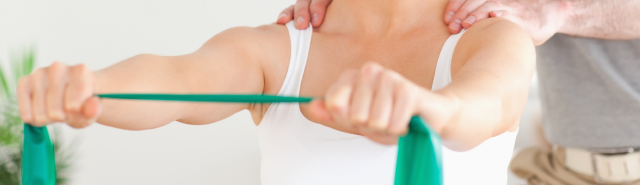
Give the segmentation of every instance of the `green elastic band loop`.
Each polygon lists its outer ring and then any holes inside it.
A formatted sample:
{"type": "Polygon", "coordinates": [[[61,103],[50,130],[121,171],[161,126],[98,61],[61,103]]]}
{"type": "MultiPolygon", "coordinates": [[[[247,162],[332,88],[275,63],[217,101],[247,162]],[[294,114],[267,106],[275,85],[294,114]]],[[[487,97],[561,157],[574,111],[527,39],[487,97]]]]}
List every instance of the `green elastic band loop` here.
{"type": "Polygon", "coordinates": [[[56,185],[56,173],[54,149],[46,127],[35,127],[24,123],[24,138],[22,159],[22,185],[56,185]]]}
{"type": "MultiPolygon", "coordinates": [[[[396,168],[394,185],[439,185],[443,184],[442,175],[441,139],[419,116],[413,116],[409,125],[409,131],[407,135],[400,138],[398,145],[397,163],[396,168]]],[[[46,127],[35,127],[25,124],[22,164],[22,179],[23,185],[55,185],[55,164],[53,146],[50,140],[46,127]]],[[[270,95],[236,94],[101,94],[97,96],[102,98],[169,101],[213,102],[236,103],[305,103],[309,102],[314,98],[308,97],[291,97],[270,95]]]]}

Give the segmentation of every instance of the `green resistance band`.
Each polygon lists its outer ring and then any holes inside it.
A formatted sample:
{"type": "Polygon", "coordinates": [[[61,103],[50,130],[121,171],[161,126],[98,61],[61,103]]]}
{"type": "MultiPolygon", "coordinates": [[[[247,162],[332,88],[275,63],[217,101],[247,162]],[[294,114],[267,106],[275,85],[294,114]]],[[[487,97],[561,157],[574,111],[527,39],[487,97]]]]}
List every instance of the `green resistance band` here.
{"type": "MultiPolygon", "coordinates": [[[[408,134],[399,139],[397,161],[394,185],[441,185],[443,182],[442,178],[441,141],[439,136],[418,116],[413,116],[410,122],[408,134]]],[[[22,160],[22,175],[23,185],[55,185],[55,166],[53,146],[50,140],[46,127],[34,127],[25,123],[24,138],[24,148],[22,160]]],[[[168,101],[212,102],[233,103],[309,103],[313,98],[307,97],[291,97],[270,95],[238,94],[101,94],[96,96],[103,98],[145,100],[168,101]]]]}

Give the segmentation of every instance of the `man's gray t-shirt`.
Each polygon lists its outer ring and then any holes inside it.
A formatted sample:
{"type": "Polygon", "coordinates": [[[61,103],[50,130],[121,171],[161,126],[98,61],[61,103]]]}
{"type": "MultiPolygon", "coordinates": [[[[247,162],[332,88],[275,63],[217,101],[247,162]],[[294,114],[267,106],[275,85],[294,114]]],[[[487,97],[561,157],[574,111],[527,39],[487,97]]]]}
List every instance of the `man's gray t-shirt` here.
{"type": "Polygon", "coordinates": [[[640,147],[640,39],[628,41],[612,41],[574,37],[561,34],[557,34],[541,46],[537,47],[537,65],[542,105],[542,122],[546,137],[551,143],[569,147],[588,148],[640,147]]]}

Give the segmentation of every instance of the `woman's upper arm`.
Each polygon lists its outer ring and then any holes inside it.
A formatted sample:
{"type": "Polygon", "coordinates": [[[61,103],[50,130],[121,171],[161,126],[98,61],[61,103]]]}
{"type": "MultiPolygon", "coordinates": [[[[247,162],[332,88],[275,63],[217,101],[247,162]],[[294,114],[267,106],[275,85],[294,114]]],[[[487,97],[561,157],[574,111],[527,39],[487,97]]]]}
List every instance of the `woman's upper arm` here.
{"type": "MultiPolygon", "coordinates": [[[[234,94],[259,94],[263,92],[265,81],[263,68],[264,60],[269,58],[268,49],[263,47],[260,40],[265,40],[269,36],[257,28],[238,27],[229,29],[218,34],[209,40],[198,50],[190,54],[174,57],[170,57],[172,62],[189,89],[188,92],[193,93],[204,93],[213,94],[217,93],[234,94]]],[[[191,124],[205,124],[217,121],[225,118],[241,110],[250,108],[250,104],[197,104],[193,103],[187,108],[185,117],[178,121],[191,124]]]]}
{"type": "Polygon", "coordinates": [[[465,88],[462,92],[480,94],[500,100],[502,110],[499,118],[501,123],[494,135],[499,134],[507,130],[517,122],[526,102],[528,91],[528,87],[535,69],[535,48],[527,33],[519,26],[505,19],[493,18],[478,22],[464,34],[456,47],[452,62],[452,77],[454,86],[465,88]]]}
{"type": "Polygon", "coordinates": [[[242,27],[237,27],[226,30],[216,35],[206,42],[195,52],[185,55],[175,57],[171,57],[174,64],[189,85],[190,92],[199,93],[258,93],[262,92],[263,84],[263,78],[262,63],[258,57],[263,50],[258,43],[250,39],[254,37],[259,37],[254,28],[242,27]]]}

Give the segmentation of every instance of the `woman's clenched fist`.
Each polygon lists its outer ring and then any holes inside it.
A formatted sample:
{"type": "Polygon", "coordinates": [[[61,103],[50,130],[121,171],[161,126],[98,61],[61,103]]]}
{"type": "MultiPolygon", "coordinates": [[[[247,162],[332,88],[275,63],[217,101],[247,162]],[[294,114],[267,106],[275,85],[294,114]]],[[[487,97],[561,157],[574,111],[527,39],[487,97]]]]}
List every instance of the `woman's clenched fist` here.
{"type": "Polygon", "coordinates": [[[68,66],[59,62],[55,62],[51,66],[43,68],[36,69],[31,75],[24,77],[19,80],[17,92],[20,110],[20,114],[24,122],[28,123],[35,126],[42,126],[56,122],[65,122],[75,128],[80,128],[85,127],[95,121],[100,112],[100,104],[98,98],[93,95],[95,91],[96,85],[93,74],[85,65],[68,66]]]}
{"type": "Polygon", "coordinates": [[[438,131],[442,129],[443,125],[438,125],[443,121],[433,121],[443,119],[449,114],[442,114],[443,109],[435,111],[429,109],[428,104],[444,102],[444,97],[423,88],[407,79],[400,74],[375,63],[367,63],[359,70],[353,70],[344,72],[337,82],[332,85],[326,93],[323,101],[316,100],[311,103],[311,111],[317,118],[343,125],[348,128],[357,128],[359,133],[378,143],[387,144],[393,144],[397,142],[398,137],[406,133],[408,128],[408,123],[413,115],[419,115],[429,120],[432,127],[438,131]]]}

